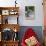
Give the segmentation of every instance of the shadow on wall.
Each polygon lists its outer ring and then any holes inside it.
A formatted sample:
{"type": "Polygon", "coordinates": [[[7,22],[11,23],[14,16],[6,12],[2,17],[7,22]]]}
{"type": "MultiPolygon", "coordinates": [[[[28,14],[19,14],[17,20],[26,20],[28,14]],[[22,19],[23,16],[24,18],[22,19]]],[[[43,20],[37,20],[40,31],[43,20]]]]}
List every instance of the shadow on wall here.
{"type": "Polygon", "coordinates": [[[42,26],[21,26],[20,29],[19,35],[20,43],[22,39],[26,30],[29,28],[31,28],[35,31],[33,32],[36,32],[38,38],[41,43],[43,43],[43,33],[42,26]]]}

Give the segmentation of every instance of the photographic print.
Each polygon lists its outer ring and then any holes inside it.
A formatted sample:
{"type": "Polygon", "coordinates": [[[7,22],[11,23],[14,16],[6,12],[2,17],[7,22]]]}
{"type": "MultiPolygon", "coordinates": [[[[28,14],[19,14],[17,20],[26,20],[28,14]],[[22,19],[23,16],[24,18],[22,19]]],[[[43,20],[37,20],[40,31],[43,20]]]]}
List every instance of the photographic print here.
{"type": "Polygon", "coordinates": [[[31,20],[35,18],[35,7],[33,6],[25,6],[25,16],[27,20],[31,20]]]}

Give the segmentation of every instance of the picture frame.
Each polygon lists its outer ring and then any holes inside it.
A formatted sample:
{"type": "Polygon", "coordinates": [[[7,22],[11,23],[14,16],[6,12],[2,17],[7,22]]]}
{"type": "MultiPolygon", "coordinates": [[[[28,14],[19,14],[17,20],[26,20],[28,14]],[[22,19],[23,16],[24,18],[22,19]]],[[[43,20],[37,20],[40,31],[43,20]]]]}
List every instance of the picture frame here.
{"type": "Polygon", "coordinates": [[[25,6],[25,16],[26,20],[34,20],[35,18],[35,6],[25,6]]]}
{"type": "Polygon", "coordinates": [[[2,15],[9,15],[9,10],[2,10],[2,15]]]}
{"type": "Polygon", "coordinates": [[[15,10],[10,10],[9,13],[11,15],[16,15],[18,12],[15,10]]]}

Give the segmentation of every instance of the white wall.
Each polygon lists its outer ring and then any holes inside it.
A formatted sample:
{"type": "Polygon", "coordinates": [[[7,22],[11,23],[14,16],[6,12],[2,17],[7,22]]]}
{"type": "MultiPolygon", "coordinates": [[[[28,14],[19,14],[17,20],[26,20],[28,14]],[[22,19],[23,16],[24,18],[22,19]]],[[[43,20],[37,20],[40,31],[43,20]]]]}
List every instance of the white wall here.
{"type": "Polygon", "coordinates": [[[2,7],[6,6],[4,7],[14,6],[15,5],[14,1],[16,0],[0,0],[0,6],[2,7]]]}
{"type": "MultiPolygon", "coordinates": [[[[41,8],[43,8],[42,4],[42,0],[17,0],[18,3],[20,8],[19,11],[19,16],[20,14],[19,19],[19,24],[22,26],[43,26],[43,9],[41,8]],[[35,6],[35,19],[33,20],[26,20],[25,17],[25,6],[35,6]]],[[[15,5],[14,1],[16,0],[0,0],[0,6],[3,6],[1,7],[6,6],[14,6],[15,5]]]]}

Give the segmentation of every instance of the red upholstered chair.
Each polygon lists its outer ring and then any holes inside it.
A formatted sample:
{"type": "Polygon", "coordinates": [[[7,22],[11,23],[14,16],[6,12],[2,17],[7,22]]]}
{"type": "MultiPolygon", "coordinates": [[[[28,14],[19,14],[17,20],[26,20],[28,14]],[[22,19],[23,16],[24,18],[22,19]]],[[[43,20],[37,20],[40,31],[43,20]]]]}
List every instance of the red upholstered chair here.
{"type": "Polygon", "coordinates": [[[26,42],[24,41],[27,39],[33,36],[36,38],[37,42],[38,43],[33,46],[41,46],[40,42],[37,40],[37,36],[35,32],[34,32],[32,28],[28,28],[26,32],[25,33],[24,37],[22,39],[21,46],[27,46],[26,42]]]}

